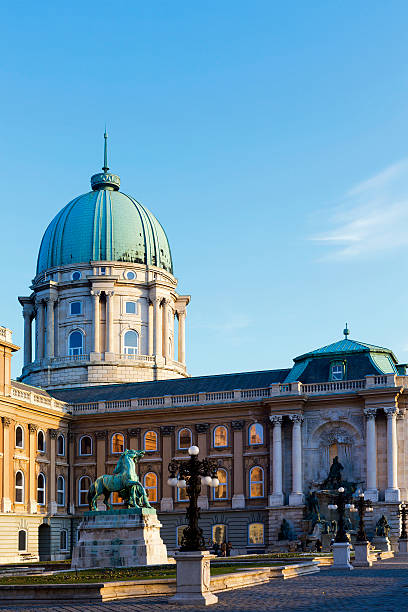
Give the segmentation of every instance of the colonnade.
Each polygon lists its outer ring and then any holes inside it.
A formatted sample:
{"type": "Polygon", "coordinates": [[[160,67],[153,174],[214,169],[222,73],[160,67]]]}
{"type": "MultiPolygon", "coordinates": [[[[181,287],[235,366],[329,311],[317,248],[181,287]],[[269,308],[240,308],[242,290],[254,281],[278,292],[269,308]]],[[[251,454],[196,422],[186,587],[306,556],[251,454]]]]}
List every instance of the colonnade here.
{"type": "MultiPolygon", "coordinates": [[[[302,505],[304,500],[303,489],[302,458],[302,436],[301,427],[303,420],[303,416],[299,414],[284,415],[289,417],[293,424],[292,429],[292,454],[291,458],[292,468],[292,483],[291,492],[289,496],[289,505],[302,505]]],[[[269,418],[273,426],[272,449],[272,480],[273,488],[272,493],[269,497],[269,506],[279,506],[284,504],[283,483],[282,427],[283,415],[272,415],[269,418]]]]}
{"type": "MultiPolygon", "coordinates": [[[[393,502],[400,501],[400,491],[398,487],[398,476],[397,472],[398,466],[397,437],[397,422],[398,408],[394,406],[383,408],[387,421],[387,434],[386,438],[387,458],[387,487],[385,491],[385,501],[393,502]]],[[[366,497],[374,501],[378,501],[377,474],[377,448],[376,415],[379,407],[367,407],[364,411],[366,418],[366,478],[367,488],[365,492],[366,497]]]]}
{"type": "MultiPolygon", "coordinates": [[[[176,306],[174,311],[172,302],[168,298],[154,297],[148,304],[148,322],[147,354],[174,359],[176,347],[169,342],[170,334],[169,317],[178,317],[178,334],[177,361],[185,365],[185,323],[186,311],[185,307],[176,306]]],[[[58,301],[57,297],[50,296],[36,300],[34,305],[30,298],[19,298],[23,307],[24,329],[24,367],[32,362],[32,320],[36,320],[36,359],[49,358],[56,356],[55,320],[55,306],[58,301]]],[[[103,351],[107,353],[114,353],[114,346],[115,338],[114,334],[115,292],[91,290],[92,304],[92,332],[91,351],[98,354],[103,351]],[[101,341],[101,296],[103,292],[106,299],[106,319],[104,348],[101,341]]]]}

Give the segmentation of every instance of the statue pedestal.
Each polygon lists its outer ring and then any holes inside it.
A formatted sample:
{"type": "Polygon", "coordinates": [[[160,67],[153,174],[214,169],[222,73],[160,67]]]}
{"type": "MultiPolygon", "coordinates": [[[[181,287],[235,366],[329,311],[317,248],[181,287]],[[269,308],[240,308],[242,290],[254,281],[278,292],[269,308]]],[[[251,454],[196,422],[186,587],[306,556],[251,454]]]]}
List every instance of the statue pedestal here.
{"type": "Polygon", "coordinates": [[[375,536],[372,540],[372,544],[374,545],[376,550],[378,550],[382,552],[389,552],[391,551],[391,547],[389,538],[384,536],[375,536]]]}
{"type": "Polygon", "coordinates": [[[401,537],[398,541],[398,556],[408,556],[408,539],[402,538],[401,537]]]}
{"type": "Polygon", "coordinates": [[[160,530],[161,524],[158,520],[156,510],[152,508],[133,508],[105,511],[96,511],[86,512],[79,526],[79,540],[73,551],[71,567],[80,569],[110,567],[128,567],[168,563],[167,550],[160,536],[160,530]]]}
{"type": "Polygon", "coordinates": [[[370,543],[367,541],[356,541],[354,544],[355,555],[355,559],[353,565],[355,567],[371,567],[373,562],[370,556],[370,543]]]}

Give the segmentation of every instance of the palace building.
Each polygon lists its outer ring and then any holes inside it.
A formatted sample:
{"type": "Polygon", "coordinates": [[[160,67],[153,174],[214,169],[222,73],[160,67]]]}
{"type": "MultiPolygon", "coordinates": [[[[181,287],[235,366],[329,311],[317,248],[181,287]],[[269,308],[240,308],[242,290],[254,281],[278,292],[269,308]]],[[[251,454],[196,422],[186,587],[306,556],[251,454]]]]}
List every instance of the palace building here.
{"type": "Polygon", "coordinates": [[[92,191],[75,198],[58,213],[44,233],[30,295],[19,298],[24,316],[24,367],[18,382],[10,379],[10,360],[15,347],[8,329],[0,327],[0,407],[3,425],[0,440],[1,533],[0,562],[33,559],[58,559],[70,556],[81,514],[87,507],[87,490],[96,476],[113,472],[118,456],[125,448],[142,449],[147,452],[139,464],[139,475],[163,525],[162,536],[169,550],[176,549],[185,524],[186,492],[167,485],[169,460],[186,458],[189,445],[198,444],[201,455],[219,460],[219,487],[203,489],[199,500],[205,540],[231,541],[235,551],[265,551],[276,545],[281,519],[286,518],[299,536],[302,530],[305,496],[309,489],[326,478],[332,459],[338,455],[348,480],[357,481],[375,505],[367,526],[370,532],[381,514],[388,515],[394,541],[399,530],[398,506],[408,495],[408,432],[406,410],[408,378],[405,365],[388,349],[350,339],[347,327],[343,338],[295,358],[293,365],[280,369],[191,378],[187,372],[185,318],[190,296],[178,294],[169,242],[159,221],[141,203],[119,191],[120,177],[109,172],[105,136],[104,171],[91,177],[92,191]]]}

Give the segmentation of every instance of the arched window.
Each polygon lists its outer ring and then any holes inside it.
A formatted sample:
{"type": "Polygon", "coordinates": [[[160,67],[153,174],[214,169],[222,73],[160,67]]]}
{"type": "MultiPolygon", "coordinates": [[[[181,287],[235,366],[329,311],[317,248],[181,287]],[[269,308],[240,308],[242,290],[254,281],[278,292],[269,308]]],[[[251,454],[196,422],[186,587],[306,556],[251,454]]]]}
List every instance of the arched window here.
{"type": "Polygon", "coordinates": [[[24,448],[24,432],[23,428],[19,425],[17,425],[15,429],[15,446],[18,448],[24,448]]]}
{"type": "Polygon", "coordinates": [[[250,498],[264,497],[264,472],[262,468],[257,466],[250,469],[250,480],[249,484],[250,492],[250,498]]]}
{"type": "Polygon", "coordinates": [[[225,542],[227,542],[227,526],[224,524],[216,524],[212,526],[212,538],[213,542],[215,542],[220,546],[225,542]]]}
{"type": "Polygon", "coordinates": [[[192,434],[190,430],[191,429],[185,428],[181,429],[178,433],[178,448],[181,449],[188,449],[192,444],[192,434]]]}
{"type": "Polygon", "coordinates": [[[43,431],[41,430],[39,430],[37,436],[37,450],[40,452],[45,452],[46,448],[45,443],[45,436],[43,431]]]}
{"type": "Polygon", "coordinates": [[[64,478],[61,474],[57,479],[57,505],[60,506],[64,506],[65,504],[65,480],[64,478]]]}
{"type": "Polygon", "coordinates": [[[180,547],[182,543],[182,539],[184,534],[184,530],[189,526],[187,525],[179,525],[181,526],[177,526],[176,532],[177,546],[180,547]]]}
{"type": "Polygon", "coordinates": [[[79,505],[82,506],[88,505],[88,501],[87,497],[88,495],[88,491],[92,483],[91,478],[87,476],[83,476],[79,479],[78,488],[78,497],[79,505]]]}
{"type": "Polygon", "coordinates": [[[19,470],[19,471],[16,472],[15,479],[15,502],[18,503],[24,503],[24,476],[23,472],[19,470]]]}
{"type": "Polygon", "coordinates": [[[248,545],[257,545],[264,544],[264,523],[252,523],[248,525],[248,545]]]}
{"type": "Polygon", "coordinates": [[[227,499],[228,495],[228,475],[226,470],[220,467],[217,471],[217,477],[219,481],[219,485],[213,489],[213,499],[227,499]]]}
{"type": "Polygon", "coordinates": [[[69,551],[68,550],[68,532],[66,529],[62,529],[60,532],[60,551],[63,552],[69,551]]]}
{"type": "Polygon", "coordinates": [[[157,449],[157,433],[153,431],[147,431],[144,435],[144,450],[147,451],[156,451],[157,449]]]}
{"type": "Polygon", "coordinates": [[[37,501],[39,505],[45,505],[46,501],[46,479],[44,474],[43,473],[39,473],[37,479],[37,501]]]}
{"type": "Polygon", "coordinates": [[[74,356],[83,355],[84,336],[82,332],[78,330],[74,330],[76,331],[71,332],[69,336],[68,343],[69,355],[74,356]]]}
{"type": "Polygon", "coordinates": [[[138,343],[139,337],[137,332],[133,330],[128,330],[124,335],[124,353],[130,355],[138,355],[138,343]]]}
{"type": "Polygon", "coordinates": [[[92,438],[89,436],[85,435],[80,438],[79,443],[79,455],[92,455],[92,438]]]}
{"type": "Polygon", "coordinates": [[[216,447],[226,447],[228,444],[228,432],[226,427],[224,426],[216,426],[213,432],[213,446],[216,447]]]}
{"type": "Polygon", "coordinates": [[[61,434],[59,434],[57,440],[57,454],[61,456],[65,455],[65,439],[63,435],[61,434]]]}
{"type": "Polygon", "coordinates": [[[252,424],[249,428],[249,444],[252,445],[256,445],[263,444],[263,426],[258,423],[254,423],[256,424],[252,424]]]}
{"type": "Polygon", "coordinates": [[[144,487],[148,495],[149,502],[157,502],[157,475],[152,472],[148,472],[144,477],[144,487]]]}
{"type": "Polygon", "coordinates": [[[119,433],[116,433],[112,435],[111,442],[111,452],[114,454],[118,454],[124,452],[124,438],[123,434],[119,433]]]}
{"type": "Polygon", "coordinates": [[[21,552],[25,552],[27,549],[27,531],[23,529],[22,529],[18,531],[18,551],[21,552]]]}

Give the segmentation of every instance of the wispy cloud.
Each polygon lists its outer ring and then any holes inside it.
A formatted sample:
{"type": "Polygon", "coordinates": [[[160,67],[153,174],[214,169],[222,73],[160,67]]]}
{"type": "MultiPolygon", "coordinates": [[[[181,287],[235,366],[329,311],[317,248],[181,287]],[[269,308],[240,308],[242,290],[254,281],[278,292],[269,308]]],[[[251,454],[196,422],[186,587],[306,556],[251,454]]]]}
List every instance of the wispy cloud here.
{"type": "Polygon", "coordinates": [[[330,249],[325,253],[325,258],[350,259],[365,255],[387,251],[408,244],[408,159],[404,159],[388,167],[376,175],[367,180],[356,185],[348,191],[340,205],[334,208],[329,215],[329,222],[332,228],[311,239],[330,249]]]}

